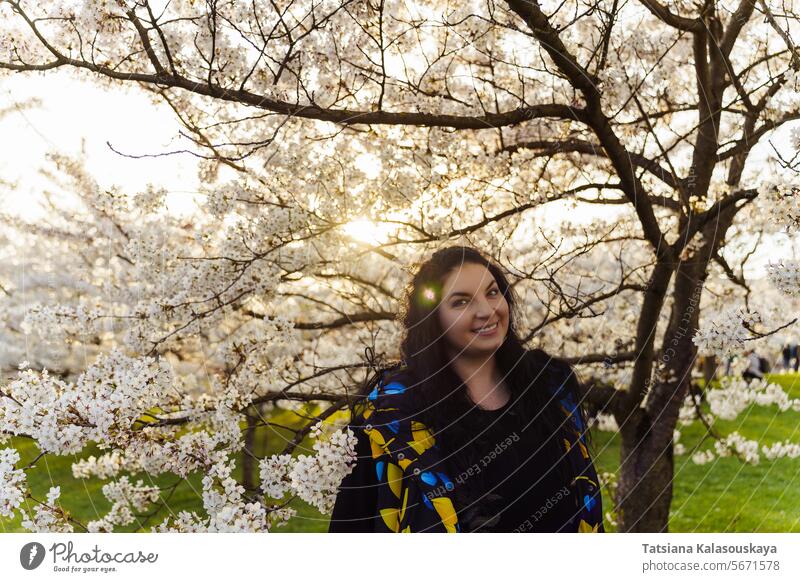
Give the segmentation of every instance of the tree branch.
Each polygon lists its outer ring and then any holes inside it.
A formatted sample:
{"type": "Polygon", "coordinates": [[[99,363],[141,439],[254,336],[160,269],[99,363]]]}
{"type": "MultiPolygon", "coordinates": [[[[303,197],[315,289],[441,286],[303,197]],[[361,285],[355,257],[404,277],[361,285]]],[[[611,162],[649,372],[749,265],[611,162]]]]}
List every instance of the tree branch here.
{"type": "Polygon", "coordinates": [[[701,32],[703,29],[703,23],[698,19],[693,19],[680,16],[673,13],[666,7],[661,4],[656,0],[641,0],[641,2],[649,11],[663,22],[677,29],[688,32],[701,32]]]}
{"type": "MultiPolygon", "coordinates": [[[[541,140],[521,142],[507,146],[502,150],[513,153],[522,149],[538,150],[549,155],[552,154],[573,152],[607,158],[607,154],[601,144],[577,139],[571,139],[562,141],[555,141],[541,140]]],[[[634,165],[646,170],[672,188],[679,189],[682,180],[669,170],[661,166],[657,162],[637,153],[630,153],[630,160],[634,165]]]]}

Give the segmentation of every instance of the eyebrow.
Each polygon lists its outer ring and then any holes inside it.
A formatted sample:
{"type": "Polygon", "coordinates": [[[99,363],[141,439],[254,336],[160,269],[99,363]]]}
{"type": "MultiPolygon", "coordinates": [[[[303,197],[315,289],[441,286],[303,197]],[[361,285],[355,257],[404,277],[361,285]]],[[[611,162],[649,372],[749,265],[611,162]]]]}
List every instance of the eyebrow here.
{"type": "MultiPolygon", "coordinates": [[[[459,291],[451,293],[448,297],[448,299],[450,299],[456,296],[465,296],[469,297],[470,293],[459,291]]],[[[485,289],[489,289],[490,287],[496,283],[496,280],[492,280],[486,287],[485,289]]]]}

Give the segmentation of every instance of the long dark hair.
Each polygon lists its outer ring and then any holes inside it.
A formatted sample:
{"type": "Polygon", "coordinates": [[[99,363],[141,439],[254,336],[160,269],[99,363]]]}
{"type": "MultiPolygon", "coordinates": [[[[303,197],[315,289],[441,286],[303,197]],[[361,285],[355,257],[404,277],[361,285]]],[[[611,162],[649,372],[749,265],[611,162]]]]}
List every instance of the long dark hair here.
{"type": "MultiPolygon", "coordinates": [[[[403,371],[412,389],[408,391],[416,412],[415,418],[430,428],[438,445],[451,457],[448,464],[452,467],[467,467],[473,463],[473,446],[462,446],[474,437],[466,422],[459,421],[474,405],[468,395],[466,386],[450,364],[444,334],[439,321],[440,291],[449,272],[467,263],[483,265],[490,271],[509,306],[509,328],[505,339],[495,353],[497,366],[519,410],[544,434],[556,435],[567,419],[548,389],[555,382],[562,382],[568,377],[566,387],[575,397],[582,423],[586,427],[586,415],[578,397],[578,377],[569,363],[540,349],[526,349],[518,333],[519,303],[513,288],[502,269],[476,249],[464,246],[450,246],[437,251],[419,267],[406,290],[400,318],[406,333],[400,347],[402,362],[380,368],[366,380],[361,390],[362,395],[368,393],[382,372],[403,371]]],[[[565,457],[557,468],[565,483],[569,483],[572,477],[565,457]]]]}

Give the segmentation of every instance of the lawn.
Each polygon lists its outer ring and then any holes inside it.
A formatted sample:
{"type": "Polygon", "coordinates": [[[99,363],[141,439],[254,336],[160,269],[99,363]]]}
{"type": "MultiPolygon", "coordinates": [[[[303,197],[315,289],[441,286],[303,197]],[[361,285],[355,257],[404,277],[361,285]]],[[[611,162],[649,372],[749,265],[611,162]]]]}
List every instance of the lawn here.
{"type": "MultiPolygon", "coordinates": [[[[795,494],[800,486],[800,458],[769,461],[762,455],[758,465],[744,464],[734,457],[718,458],[704,465],[694,464],[688,454],[676,456],[674,485],[670,521],[670,532],[800,532],[800,500],[795,494]]],[[[800,412],[790,411],[780,412],[776,406],[763,407],[753,405],[743,411],[735,421],[717,421],[713,427],[724,436],[736,430],[744,437],[767,445],[788,439],[793,442],[800,442],[800,412]]],[[[618,436],[608,432],[595,432],[594,436],[595,463],[598,471],[616,472],[619,465],[618,436]]],[[[697,422],[679,428],[681,435],[680,441],[689,452],[707,433],[701,423],[697,422]]],[[[791,398],[800,398],[800,374],[775,375],[767,375],[770,381],[781,385],[791,398]]],[[[708,438],[699,450],[713,449],[713,441],[708,438]]],[[[615,531],[613,525],[606,523],[606,530],[615,531]]]]}
{"type": "MultiPolygon", "coordinates": [[[[687,455],[676,456],[675,479],[670,528],[674,532],[800,532],[800,498],[794,494],[800,487],[800,458],[769,461],[763,458],[758,465],[745,465],[735,458],[718,458],[705,465],[695,465],[687,455]]],[[[101,517],[112,505],[101,492],[104,481],[73,479],[70,465],[79,458],[100,454],[96,447],[88,447],[81,456],[44,456],[27,476],[33,495],[43,500],[51,484],[61,484],[63,504],[81,524],[101,517]]],[[[751,406],[734,421],[719,421],[714,428],[723,435],[736,430],[746,438],[756,439],[767,445],[783,440],[800,441],[800,413],[792,411],[781,412],[775,407],[751,406]]],[[[160,506],[121,531],[148,530],[165,518],[182,510],[202,511],[200,496],[202,475],[195,474],[184,480],[170,474],[154,478],[142,473],[131,477],[132,482],[142,479],[146,485],[153,483],[165,488],[160,506]]],[[[616,472],[619,463],[617,437],[607,432],[595,432],[593,448],[597,471],[616,472]]],[[[313,507],[297,501],[293,504],[299,514],[278,531],[309,532],[326,531],[328,518],[313,507]]],[[[289,432],[270,428],[266,438],[258,438],[255,453],[260,456],[282,451],[289,432]]],[[[678,428],[682,434],[680,441],[689,452],[704,437],[705,430],[700,423],[678,428]]],[[[769,376],[771,381],[781,384],[791,397],[800,399],[800,376],[795,374],[769,376]]],[[[20,451],[22,465],[36,458],[38,451],[29,440],[14,438],[10,443],[20,451]]],[[[300,420],[293,412],[280,411],[270,419],[278,424],[291,425],[300,420]]],[[[18,518],[11,520],[0,518],[0,532],[23,531],[18,518]]],[[[311,450],[311,441],[306,439],[297,451],[311,450]]],[[[604,490],[604,509],[611,509],[607,494],[604,490]]],[[[713,448],[712,442],[708,439],[700,449],[713,448]]],[[[612,523],[606,523],[606,530],[615,531],[612,523]]],[[[237,463],[237,476],[241,476],[241,464],[237,463]]]]}

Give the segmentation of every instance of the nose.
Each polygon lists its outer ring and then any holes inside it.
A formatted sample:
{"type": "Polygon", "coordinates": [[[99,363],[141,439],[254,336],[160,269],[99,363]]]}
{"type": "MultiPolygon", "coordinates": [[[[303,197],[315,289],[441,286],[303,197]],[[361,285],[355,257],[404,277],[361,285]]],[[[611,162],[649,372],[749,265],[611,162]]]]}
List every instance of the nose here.
{"type": "Polygon", "coordinates": [[[485,298],[481,298],[477,301],[476,308],[475,317],[478,319],[483,319],[488,320],[493,314],[494,310],[490,302],[485,298]]]}

